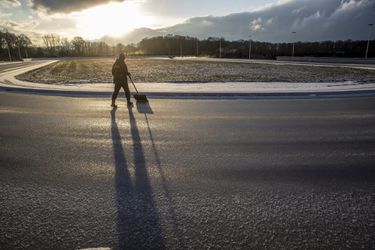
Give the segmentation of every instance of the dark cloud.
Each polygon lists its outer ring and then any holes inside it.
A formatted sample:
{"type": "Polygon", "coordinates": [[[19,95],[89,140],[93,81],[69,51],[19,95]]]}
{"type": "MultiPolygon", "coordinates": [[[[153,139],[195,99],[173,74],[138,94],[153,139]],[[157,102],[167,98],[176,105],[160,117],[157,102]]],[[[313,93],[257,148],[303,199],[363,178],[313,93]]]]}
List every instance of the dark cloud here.
{"type": "MultiPolygon", "coordinates": [[[[61,12],[66,13],[83,10],[97,5],[105,4],[109,2],[122,2],[125,0],[31,0],[34,9],[45,9],[50,12],[61,12]]],[[[13,0],[9,0],[7,1],[11,1],[13,0]]]]}
{"type": "Polygon", "coordinates": [[[196,18],[190,19],[186,24],[180,24],[170,28],[173,33],[188,33],[202,37],[202,35],[211,36],[223,36],[229,39],[233,39],[246,38],[250,35],[259,40],[272,41],[291,41],[292,37],[291,32],[297,32],[296,37],[299,40],[357,39],[366,39],[368,32],[368,23],[374,23],[375,19],[375,1],[371,0],[296,0],[254,12],[246,13],[240,13],[222,17],[212,17],[196,18]]]}
{"type": "MultiPolygon", "coordinates": [[[[224,37],[230,40],[247,39],[250,34],[255,40],[277,42],[289,42],[293,40],[292,31],[296,32],[295,38],[300,41],[314,41],[356,39],[367,39],[369,30],[368,23],[375,23],[375,0],[294,0],[282,4],[270,6],[257,11],[232,14],[227,16],[219,17],[210,16],[204,17],[191,18],[187,22],[163,29],[164,30],[156,30],[161,34],[171,33],[181,35],[188,35],[203,38],[212,37],[224,37]]],[[[126,38],[131,39],[131,33],[126,38]]],[[[148,36],[152,36],[151,32],[148,36]]]]}

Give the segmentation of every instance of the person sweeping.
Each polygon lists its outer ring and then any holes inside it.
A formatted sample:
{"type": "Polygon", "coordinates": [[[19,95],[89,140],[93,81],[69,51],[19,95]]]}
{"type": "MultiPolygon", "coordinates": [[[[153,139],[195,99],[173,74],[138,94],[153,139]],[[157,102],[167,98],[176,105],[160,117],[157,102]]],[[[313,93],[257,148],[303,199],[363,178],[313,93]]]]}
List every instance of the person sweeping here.
{"type": "Polygon", "coordinates": [[[129,71],[125,62],[125,57],[124,53],[121,53],[118,58],[113,65],[112,70],[113,79],[114,87],[114,91],[112,95],[112,102],[111,106],[114,108],[118,107],[115,103],[119,92],[122,87],[125,91],[125,95],[127,100],[127,105],[132,107],[133,103],[130,99],[130,92],[128,84],[128,81],[127,76],[131,77],[131,75],[129,71]]]}

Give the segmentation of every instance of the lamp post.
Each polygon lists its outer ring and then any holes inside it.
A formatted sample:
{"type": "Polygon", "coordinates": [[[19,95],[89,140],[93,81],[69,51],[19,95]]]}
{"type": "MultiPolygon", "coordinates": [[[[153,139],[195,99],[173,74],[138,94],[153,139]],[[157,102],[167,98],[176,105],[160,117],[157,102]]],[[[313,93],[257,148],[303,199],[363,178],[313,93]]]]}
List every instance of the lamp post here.
{"type": "Polygon", "coordinates": [[[168,57],[171,57],[170,42],[170,41],[168,41],[168,57]]]}
{"type": "Polygon", "coordinates": [[[167,35],[168,43],[168,57],[171,58],[171,39],[173,39],[173,34],[169,34],[167,35]]]}
{"type": "Polygon", "coordinates": [[[180,39],[180,57],[182,57],[182,39],[180,39]]]}
{"type": "Polygon", "coordinates": [[[197,38],[196,45],[196,55],[198,58],[199,54],[199,41],[197,38]]]}
{"type": "Polygon", "coordinates": [[[251,37],[252,37],[250,34],[249,39],[249,61],[251,58],[251,48],[252,42],[251,37]]]}
{"type": "Polygon", "coordinates": [[[370,42],[371,38],[372,38],[372,34],[373,24],[368,24],[370,28],[369,32],[368,41],[366,49],[365,59],[368,59],[368,54],[370,42]]]}
{"type": "Polygon", "coordinates": [[[292,32],[293,36],[293,44],[292,53],[292,57],[294,57],[295,51],[295,40],[296,32],[292,32]]]}
{"type": "Polygon", "coordinates": [[[220,42],[219,53],[219,58],[223,57],[221,56],[222,50],[222,39],[221,36],[219,42],[220,40],[219,44],[220,42]]]}

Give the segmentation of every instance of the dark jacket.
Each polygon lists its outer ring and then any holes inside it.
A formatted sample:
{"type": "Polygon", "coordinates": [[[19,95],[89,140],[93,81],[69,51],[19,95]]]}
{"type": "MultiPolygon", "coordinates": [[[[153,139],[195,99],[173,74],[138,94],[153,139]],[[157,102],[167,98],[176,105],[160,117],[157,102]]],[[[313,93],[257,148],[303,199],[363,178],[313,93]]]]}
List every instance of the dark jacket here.
{"type": "Polygon", "coordinates": [[[115,84],[122,84],[127,83],[127,77],[129,74],[127,66],[125,62],[118,59],[117,59],[112,68],[113,82],[115,84]]]}

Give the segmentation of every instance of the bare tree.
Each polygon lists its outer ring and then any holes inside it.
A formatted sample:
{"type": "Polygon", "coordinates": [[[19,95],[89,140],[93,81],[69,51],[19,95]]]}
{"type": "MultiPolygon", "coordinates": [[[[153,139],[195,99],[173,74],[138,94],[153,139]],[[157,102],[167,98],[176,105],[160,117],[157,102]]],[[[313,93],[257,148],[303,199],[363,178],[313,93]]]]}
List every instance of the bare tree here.
{"type": "Polygon", "coordinates": [[[107,55],[108,45],[104,42],[99,42],[98,47],[98,51],[99,55],[103,56],[106,55],[107,55]]]}
{"type": "Polygon", "coordinates": [[[11,50],[16,41],[16,37],[17,38],[15,34],[8,32],[9,31],[5,29],[2,33],[3,33],[3,39],[5,42],[6,43],[8,52],[9,60],[12,61],[12,59],[11,50]]]}
{"type": "Polygon", "coordinates": [[[71,42],[72,43],[75,50],[80,56],[81,54],[82,56],[84,47],[85,43],[85,40],[81,37],[77,36],[76,38],[75,36],[71,42]]]}
{"type": "Polygon", "coordinates": [[[25,35],[23,34],[21,34],[16,37],[16,41],[15,43],[17,46],[19,57],[21,59],[22,59],[21,48],[24,48],[25,56],[27,59],[28,55],[27,48],[32,44],[30,39],[25,35]]]}
{"type": "Polygon", "coordinates": [[[47,49],[52,53],[54,53],[56,49],[56,48],[60,43],[61,39],[59,35],[53,34],[47,34],[42,37],[44,43],[47,49]]]}
{"type": "Polygon", "coordinates": [[[19,59],[22,60],[21,49],[22,45],[22,41],[20,36],[16,36],[15,44],[17,47],[19,59]]]}
{"type": "Polygon", "coordinates": [[[24,49],[26,59],[27,58],[29,57],[28,54],[28,46],[29,48],[32,44],[31,40],[26,35],[22,34],[18,36],[18,39],[22,40],[21,41],[22,46],[24,49]]]}
{"type": "Polygon", "coordinates": [[[4,40],[5,35],[3,31],[1,29],[0,31],[0,49],[2,49],[4,44],[5,44],[5,38],[4,40]]]}
{"type": "Polygon", "coordinates": [[[91,55],[90,51],[91,53],[92,43],[89,41],[85,41],[84,44],[84,55],[89,56],[91,55]]]}
{"type": "Polygon", "coordinates": [[[60,42],[61,50],[63,54],[63,55],[67,55],[71,52],[72,48],[72,44],[71,43],[67,38],[62,38],[60,42]]]}
{"type": "Polygon", "coordinates": [[[46,48],[49,50],[50,50],[51,46],[50,42],[50,38],[49,35],[46,35],[42,36],[42,38],[46,48]]]}
{"type": "Polygon", "coordinates": [[[51,37],[51,41],[54,52],[55,51],[57,46],[59,45],[61,40],[60,36],[53,34],[51,34],[50,37],[51,37]]]}

